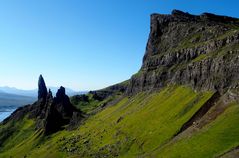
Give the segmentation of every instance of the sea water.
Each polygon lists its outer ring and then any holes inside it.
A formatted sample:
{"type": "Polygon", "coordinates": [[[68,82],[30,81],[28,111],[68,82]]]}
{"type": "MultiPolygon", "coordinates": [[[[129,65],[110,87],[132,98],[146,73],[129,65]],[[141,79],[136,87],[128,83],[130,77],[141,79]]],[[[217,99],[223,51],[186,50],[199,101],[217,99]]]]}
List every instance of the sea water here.
{"type": "Polygon", "coordinates": [[[10,107],[12,106],[8,107],[3,107],[5,108],[1,107],[0,110],[0,122],[1,122],[6,118],[11,115],[11,113],[15,111],[16,109],[16,107],[10,107]]]}

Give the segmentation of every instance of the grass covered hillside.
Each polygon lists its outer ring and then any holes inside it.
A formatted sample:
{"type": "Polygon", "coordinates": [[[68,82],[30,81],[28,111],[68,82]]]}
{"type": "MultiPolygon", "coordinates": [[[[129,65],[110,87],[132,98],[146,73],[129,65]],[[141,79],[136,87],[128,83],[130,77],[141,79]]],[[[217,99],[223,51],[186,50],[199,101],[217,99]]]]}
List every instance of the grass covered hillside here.
{"type": "MultiPolygon", "coordinates": [[[[214,92],[194,92],[191,88],[183,86],[170,86],[158,92],[150,93],[141,93],[133,97],[126,97],[122,99],[116,104],[106,108],[97,114],[89,117],[78,129],[71,131],[61,131],[48,137],[44,137],[41,135],[41,131],[35,131],[31,127],[34,121],[26,118],[16,123],[12,123],[17,131],[17,134],[10,137],[2,144],[0,157],[22,157],[26,155],[28,157],[36,157],[40,156],[45,157],[73,157],[77,155],[84,157],[113,157],[117,156],[124,157],[131,157],[142,156],[159,151],[159,154],[155,154],[160,157],[160,147],[172,141],[175,136],[179,131],[183,124],[187,122],[212,96],[214,92]]],[[[3,131],[10,126],[11,122],[6,125],[1,127],[1,132],[7,132],[3,131]]]]}
{"type": "Polygon", "coordinates": [[[10,122],[0,128],[2,144],[0,157],[45,157],[136,157],[190,157],[195,154],[195,157],[212,157],[219,156],[231,151],[239,145],[239,129],[237,125],[239,121],[239,102],[234,102],[222,103],[220,100],[215,103],[216,105],[185,130],[180,132],[181,127],[187,122],[201,109],[208,103],[208,100],[213,97],[214,93],[210,91],[202,92],[194,92],[191,88],[184,86],[177,86],[173,85],[165,88],[158,92],[150,93],[141,93],[132,97],[126,97],[122,99],[116,104],[108,107],[95,115],[90,116],[79,128],[71,131],[63,130],[47,137],[43,136],[41,130],[35,131],[33,127],[34,121],[25,117],[21,120],[17,122],[10,122]],[[2,134],[10,132],[10,137],[7,138],[2,134]]]}

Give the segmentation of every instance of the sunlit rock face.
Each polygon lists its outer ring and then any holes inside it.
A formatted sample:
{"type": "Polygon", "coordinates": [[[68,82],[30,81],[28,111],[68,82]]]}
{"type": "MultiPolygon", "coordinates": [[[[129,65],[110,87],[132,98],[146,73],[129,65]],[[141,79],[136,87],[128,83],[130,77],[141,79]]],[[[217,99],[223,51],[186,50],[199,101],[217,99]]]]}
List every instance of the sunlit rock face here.
{"type": "Polygon", "coordinates": [[[176,10],[174,10],[171,15],[157,14],[151,14],[151,28],[145,54],[143,59],[143,63],[140,71],[131,78],[127,91],[128,94],[133,94],[147,90],[159,89],[164,86],[172,83],[189,85],[196,89],[205,90],[214,90],[222,93],[229,88],[238,87],[239,75],[239,19],[206,13],[198,16],[176,10]]]}

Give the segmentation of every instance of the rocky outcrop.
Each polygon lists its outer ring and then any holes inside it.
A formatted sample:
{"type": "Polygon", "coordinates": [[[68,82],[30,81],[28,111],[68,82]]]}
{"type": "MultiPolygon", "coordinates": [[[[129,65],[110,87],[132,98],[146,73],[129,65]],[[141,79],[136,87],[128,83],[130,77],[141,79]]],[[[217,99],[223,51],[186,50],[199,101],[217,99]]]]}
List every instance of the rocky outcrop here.
{"type": "Polygon", "coordinates": [[[129,85],[127,89],[127,94],[134,94],[142,91],[158,89],[172,83],[175,84],[186,84],[191,86],[196,89],[205,90],[214,90],[223,93],[229,88],[239,86],[239,19],[224,16],[220,16],[208,13],[204,13],[198,16],[176,10],[174,10],[171,15],[153,14],[151,16],[151,29],[141,69],[137,74],[133,75],[129,82],[129,85]]]}
{"type": "Polygon", "coordinates": [[[53,101],[54,105],[55,104],[56,109],[60,114],[61,112],[62,117],[65,118],[71,118],[73,114],[74,111],[78,111],[77,110],[71,103],[69,98],[65,93],[65,88],[63,87],[59,87],[61,88],[57,91],[56,96],[53,101]]]}
{"type": "Polygon", "coordinates": [[[73,121],[74,125],[76,125],[82,117],[81,112],[74,107],[71,103],[69,98],[65,93],[65,89],[64,87],[60,87],[56,94],[56,97],[54,97],[51,103],[50,103],[46,112],[46,115],[44,120],[44,124],[45,134],[50,134],[57,131],[61,129],[62,126],[72,123],[73,121]]]}
{"type": "Polygon", "coordinates": [[[60,87],[56,94],[56,98],[55,96],[54,98],[50,89],[47,93],[47,89],[43,78],[41,74],[38,83],[38,100],[34,103],[32,105],[28,105],[17,109],[12,115],[3,121],[3,125],[10,121],[17,121],[21,119],[27,115],[31,118],[36,120],[36,130],[40,130],[39,129],[43,130],[45,135],[47,135],[56,132],[62,128],[64,127],[62,126],[68,125],[72,128],[80,122],[83,117],[82,112],[74,107],[71,103],[69,98],[65,93],[65,89],[64,87],[60,87]]]}
{"type": "Polygon", "coordinates": [[[44,133],[47,135],[55,132],[61,129],[64,125],[68,125],[72,122],[74,122],[74,124],[78,124],[75,122],[80,122],[81,117],[82,119],[81,111],[75,108],[71,103],[69,98],[65,93],[65,88],[61,86],[58,90],[56,94],[56,97],[53,98],[51,93],[49,91],[46,104],[44,111],[44,117],[42,121],[42,124],[44,129],[44,133]],[[76,116],[78,116],[77,119],[76,121],[76,116]]]}
{"type": "Polygon", "coordinates": [[[47,90],[45,82],[42,76],[42,75],[39,76],[38,85],[38,100],[42,99],[46,99],[48,92],[47,94],[47,90]]]}

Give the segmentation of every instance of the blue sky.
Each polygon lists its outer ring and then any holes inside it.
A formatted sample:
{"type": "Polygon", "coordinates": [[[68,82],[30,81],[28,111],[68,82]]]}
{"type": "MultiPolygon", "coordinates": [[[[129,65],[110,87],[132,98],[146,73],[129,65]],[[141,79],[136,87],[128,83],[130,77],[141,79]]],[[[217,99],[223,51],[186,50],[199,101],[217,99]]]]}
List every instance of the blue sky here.
{"type": "Polygon", "coordinates": [[[77,90],[88,90],[99,89],[125,80],[138,71],[141,65],[149,32],[149,16],[153,13],[170,13],[174,8],[195,14],[199,14],[203,12],[210,12],[230,16],[239,17],[238,8],[239,4],[238,0],[37,0],[11,0],[3,1],[0,1],[0,86],[10,86],[25,89],[31,89],[36,87],[39,74],[43,74],[47,84],[51,86],[58,86],[62,85],[77,90]]]}

